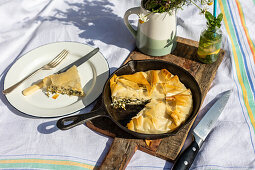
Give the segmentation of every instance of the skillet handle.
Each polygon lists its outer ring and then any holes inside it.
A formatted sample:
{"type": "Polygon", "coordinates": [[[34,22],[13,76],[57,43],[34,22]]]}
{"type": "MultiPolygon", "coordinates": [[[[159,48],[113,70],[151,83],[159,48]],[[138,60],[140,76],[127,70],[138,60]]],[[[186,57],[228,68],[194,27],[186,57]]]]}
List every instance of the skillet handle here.
{"type": "Polygon", "coordinates": [[[99,107],[98,109],[88,113],[80,114],[72,116],[65,117],[58,120],[56,125],[59,129],[63,130],[67,130],[74,127],[84,123],[89,120],[92,119],[99,117],[106,116],[104,117],[109,117],[106,113],[102,107],[99,107]]]}

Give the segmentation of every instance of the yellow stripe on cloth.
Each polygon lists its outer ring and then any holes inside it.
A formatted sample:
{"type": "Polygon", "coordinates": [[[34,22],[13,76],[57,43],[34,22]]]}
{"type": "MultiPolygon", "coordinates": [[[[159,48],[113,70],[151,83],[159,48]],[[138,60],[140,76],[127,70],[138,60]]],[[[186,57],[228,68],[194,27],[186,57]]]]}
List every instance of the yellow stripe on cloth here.
{"type": "Polygon", "coordinates": [[[226,16],[223,5],[222,0],[219,0],[220,8],[223,15],[223,19],[225,24],[226,30],[229,36],[231,43],[233,51],[233,53],[234,61],[237,73],[237,77],[242,90],[243,95],[244,99],[244,103],[247,109],[248,115],[249,113],[250,120],[253,126],[254,129],[255,127],[255,120],[253,115],[252,110],[249,103],[247,95],[247,91],[244,84],[241,74],[241,71],[239,66],[238,61],[237,51],[235,46],[234,43],[230,30],[226,16]]]}
{"type": "Polygon", "coordinates": [[[81,163],[77,162],[70,161],[54,160],[38,159],[19,159],[15,160],[0,160],[0,164],[4,164],[19,163],[34,163],[47,164],[62,165],[75,166],[89,169],[93,169],[95,168],[94,166],[81,163]]]}
{"type": "Polygon", "coordinates": [[[255,64],[255,48],[251,39],[249,35],[249,33],[245,23],[244,15],[242,10],[240,2],[237,0],[234,1],[236,2],[239,14],[242,25],[243,28],[248,42],[250,48],[253,56],[253,60],[255,64]]]}

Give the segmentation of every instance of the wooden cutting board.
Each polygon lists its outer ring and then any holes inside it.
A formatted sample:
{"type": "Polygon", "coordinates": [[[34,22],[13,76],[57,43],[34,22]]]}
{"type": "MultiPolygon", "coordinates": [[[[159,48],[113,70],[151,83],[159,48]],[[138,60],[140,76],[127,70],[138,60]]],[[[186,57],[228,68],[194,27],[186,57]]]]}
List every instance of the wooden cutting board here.
{"type": "MultiPolygon", "coordinates": [[[[147,153],[158,157],[168,161],[174,161],[177,157],[181,150],[183,146],[189,131],[194,123],[195,118],[183,128],[175,135],[160,139],[148,141],[143,140],[135,137],[122,130],[116,125],[108,118],[100,117],[87,122],[86,125],[93,130],[100,133],[114,138],[110,148],[104,160],[99,168],[104,170],[107,169],[113,170],[120,169],[125,169],[125,168],[135,152],[138,149],[147,153]]],[[[162,60],[174,63],[182,67],[188,71],[194,76],[198,83],[201,89],[202,95],[202,103],[207,93],[214,78],[217,70],[224,57],[224,52],[225,51],[221,50],[218,60],[212,64],[204,64],[198,61],[196,53],[197,52],[198,42],[184,38],[178,37],[177,40],[177,46],[173,53],[165,56],[159,57],[154,57],[148,56],[142,53],[137,50],[135,50],[129,55],[124,63],[125,63],[131,60],[144,60],[149,59],[158,60],[162,60]]],[[[101,101],[98,101],[95,109],[99,106],[101,101]]]]}

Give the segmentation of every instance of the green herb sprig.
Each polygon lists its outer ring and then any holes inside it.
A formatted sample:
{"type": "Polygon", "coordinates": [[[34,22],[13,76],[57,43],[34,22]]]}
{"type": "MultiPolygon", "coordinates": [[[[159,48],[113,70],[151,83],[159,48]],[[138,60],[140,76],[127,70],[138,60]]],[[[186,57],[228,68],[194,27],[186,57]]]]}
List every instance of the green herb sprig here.
{"type": "Polygon", "coordinates": [[[223,18],[223,14],[221,12],[217,17],[217,18],[213,16],[210,12],[206,11],[205,13],[205,17],[207,21],[207,26],[209,31],[215,32],[217,28],[220,28],[221,26],[221,22],[223,18]]]}
{"type": "Polygon", "coordinates": [[[207,48],[209,46],[213,46],[211,45],[218,41],[221,40],[222,37],[223,36],[216,31],[221,27],[221,22],[223,18],[223,14],[221,12],[217,17],[217,18],[213,16],[210,12],[206,11],[205,13],[205,17],[207,21],[207,28],[204,32],[202,37],[200,37],[200,44],[198,44],[204,48],[207,48]]]}

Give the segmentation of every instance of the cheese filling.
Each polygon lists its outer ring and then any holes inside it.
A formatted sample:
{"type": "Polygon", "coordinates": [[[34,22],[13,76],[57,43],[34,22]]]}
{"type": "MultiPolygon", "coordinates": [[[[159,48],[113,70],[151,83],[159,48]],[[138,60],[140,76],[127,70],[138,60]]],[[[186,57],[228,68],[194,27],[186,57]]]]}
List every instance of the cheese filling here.
{"type": "Polygon", "coordinates": [[[142,100],[141,99],[125,98],[121,98],[113,97],[112,102],[112,104],[111,105],[116,109],[120,108],[125,109],[126,105],[142,105],[150,101],[146,99],[142,100]]]}

